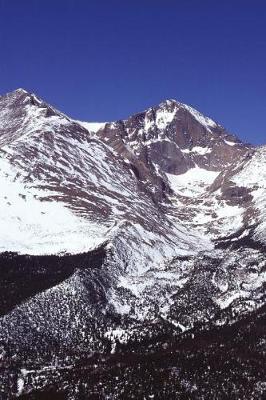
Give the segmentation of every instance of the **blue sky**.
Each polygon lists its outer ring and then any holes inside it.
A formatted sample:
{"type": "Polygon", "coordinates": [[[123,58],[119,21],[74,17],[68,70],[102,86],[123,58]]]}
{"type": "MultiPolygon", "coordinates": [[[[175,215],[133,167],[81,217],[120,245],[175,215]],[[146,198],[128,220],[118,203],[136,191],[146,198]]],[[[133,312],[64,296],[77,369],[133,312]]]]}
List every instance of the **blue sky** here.
{"type": "Polygon", "coordinates": [[[0,0],[0,94],[21,87],[32,91],[71,116],[80,119],[94,121],[109,121],[124,118],[168,98],[173,98],[191,105],[213,118],[244,140],[253,143],[266,143],[266,1],[252,0],[96,0],[0,0]]]}

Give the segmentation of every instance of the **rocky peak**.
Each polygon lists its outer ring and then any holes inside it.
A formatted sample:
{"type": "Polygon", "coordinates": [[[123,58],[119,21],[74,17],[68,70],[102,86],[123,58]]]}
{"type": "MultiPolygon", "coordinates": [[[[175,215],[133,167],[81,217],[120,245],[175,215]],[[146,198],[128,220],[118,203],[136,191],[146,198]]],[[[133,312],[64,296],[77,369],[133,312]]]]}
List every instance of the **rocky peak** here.
{"type": "Polygon", "coordinates": [[[19,88],[0,97],[1,104],[5,104],[9,106],[10,107],[24,107],[30,104],[35,105],[41,105],[46,104],[34,94],[22,88],[19,88]]]}
{"type": "Polygon", "coordinates": [[[118,121],[115,123],[107,124],[97,132],[97,135],[133,165],[141,180],[149,180],[147,171],[153,175],[159,173],[182,174],[195,167],[203,168],[212,171],[220,171],[237,159],[241,158],[250,148],[242,143],[233,135],[226,131],[223,127],[190,106],[172,99],[163,101],[157,106],[152,107],[145,111],[134,115],[125,120],[118,121]]]}
{"type": "Polygon", "coordinates": [[[181,119],[194,119],[197,123],[201,124],[203,128],[210,132],[212,128],[217,128],[220,126],[211,119],[190,106],[173,99],[168,99],[163,101],[157,106],[150,108],[145,112],[146,116],[146,124],[145,129],[150,130],[154,124],[160,131],[165,129],[174,122],[175,122],[181,119]]]}
{"type": "Polygon", "coordinates": [[[65,124],[71,121],[68,117],[45,102],[34,94],[22,89],[18,89],[0,97],[0,147],[10,144],[26,133],[29,134],[36,131],[45,131],[49,130],[49,126],[53,127],[56,124],[65,124]]]}

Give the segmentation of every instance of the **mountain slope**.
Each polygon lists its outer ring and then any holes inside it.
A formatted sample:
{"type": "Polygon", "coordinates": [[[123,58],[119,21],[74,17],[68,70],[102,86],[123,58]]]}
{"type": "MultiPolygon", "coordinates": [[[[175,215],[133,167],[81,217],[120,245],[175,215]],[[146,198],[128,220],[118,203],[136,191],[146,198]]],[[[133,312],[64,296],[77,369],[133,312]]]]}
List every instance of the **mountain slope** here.
{"type": "MultiPolygon", "coordinates": [[[[160,357],[160,346],[168,346],[174,340],[221,327],[236,326],[245,318],[253,318],[265,304],[265,188],[266,165],[265,148],[257,148],[244,144],[216,123],[189,106],[169,100],[125,120],[97,125],[72,120],[34,95],[21,89],[0,97],[0,227],[0,283],[2,295],[0,334],[3,383],[0,389],[6,398],[52,387],[65,392],[68,399],[79,399],[92,393],[86,376],[80,382],[75,375],[75,364],[86,358],[85,370],[92,368],[87,358],[99,353],[99,371],[106,371],[105,357],[111,357],[120,351],[153,352],[155,347],[160,357]],[[12,373],[12,385],[7,377],[12,373]],[[52,371],[56,371],[56,382],[52,371]]],[[[193,390],[192,385],[187,391],[189,398],[201,398],[203,387],[193,390]]],[[[121,393],[115,391],[112,398],[123,398],[121,393]]]]}
{"type": "Polygon", "coordinates": [[[3,127],[0,164],[2,193],[2,209],[4,208],[2,219],[3,232],[8,231],[4,226],[9,227],[11,240],[2,236],[2,251],[20,251],[20,241],[23,241],[24,253],[32,253],[79,252],[89,250],[104,241],[108,230],[124,219],[144,225],[149,229],[156,229],[161,233],[163,226],[158,226],[157,220],[163,217],[147,194],[143,185],[136,179],[129,166],[103,143],[96,139],[92,139],[86,130],[57,111],[50,112],[52,108],[26,92],[20,90],[3,97],[0,102],[3,115],[3,127]],[[8,117],[15,128],[15,132],[12,136],[5,127],[8,123],[8,117]],[[24,119],[21,124],[22,115],[24,119]],[[7,244],[3,245],[8,240],[7,244]]]}

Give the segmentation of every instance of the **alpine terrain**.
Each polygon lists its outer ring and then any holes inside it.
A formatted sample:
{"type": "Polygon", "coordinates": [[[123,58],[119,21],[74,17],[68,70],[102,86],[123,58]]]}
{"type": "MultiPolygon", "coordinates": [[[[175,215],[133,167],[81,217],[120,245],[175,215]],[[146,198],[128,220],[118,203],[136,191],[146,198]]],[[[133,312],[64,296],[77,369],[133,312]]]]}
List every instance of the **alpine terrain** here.
{"type": "Polygon", "coordinates": [[[109,123],[91,123],[74,120],[27,91],[20,89],[0,97],[0,399],[65,399],[70,400],[93,399],[202,399],[206,400],[239,399],[266,399],[266,146],[256,147],[243,143],[217,123],[189,106],[173,100],[167,100],[127,119],[109,123]]]}

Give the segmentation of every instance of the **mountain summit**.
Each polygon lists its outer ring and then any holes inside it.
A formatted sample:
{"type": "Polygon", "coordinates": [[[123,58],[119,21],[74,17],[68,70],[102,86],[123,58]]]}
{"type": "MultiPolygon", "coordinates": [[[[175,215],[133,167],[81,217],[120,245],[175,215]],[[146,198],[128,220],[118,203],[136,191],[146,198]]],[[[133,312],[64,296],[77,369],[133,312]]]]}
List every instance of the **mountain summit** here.
{"type": "Polygon", "coordinates": [[[21,89],[0,97],[0,313],[0,358],[3,378],[0,391],[6,399],[23,396],[64,395],[66,399],[99,398],[189,398],[193,399],[234,398],[263,398],[263,358],[266,336],[262,327],[265,320],[266,212],[266,147],[257,148],[243,143],[217,123],[191,107],[173,100],[168,100],[124,120],[101,124],[86,123],[73,120],[36,96],[21,89]]]}

